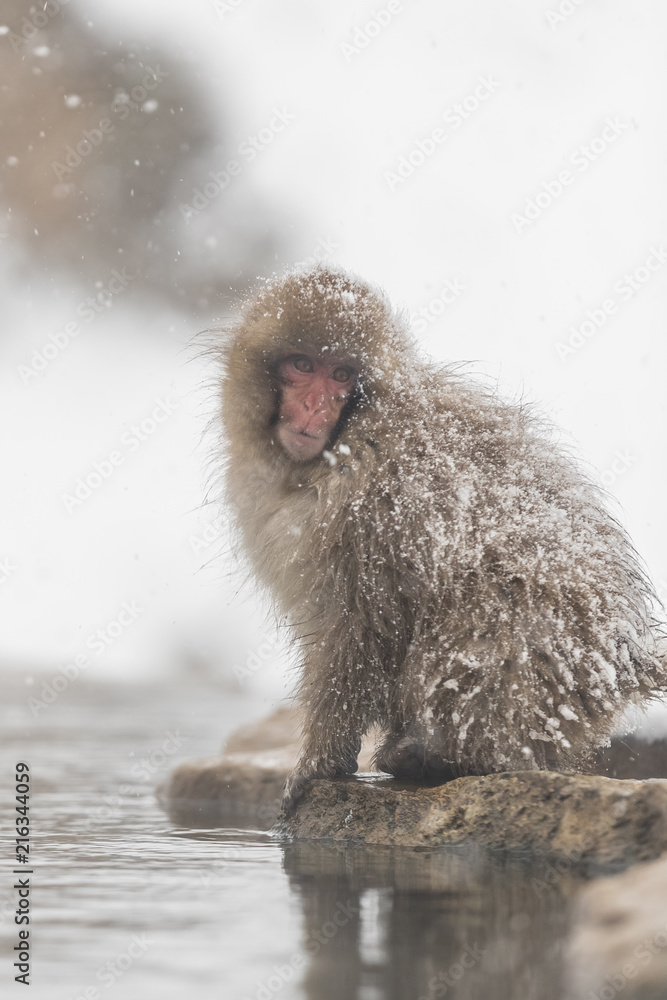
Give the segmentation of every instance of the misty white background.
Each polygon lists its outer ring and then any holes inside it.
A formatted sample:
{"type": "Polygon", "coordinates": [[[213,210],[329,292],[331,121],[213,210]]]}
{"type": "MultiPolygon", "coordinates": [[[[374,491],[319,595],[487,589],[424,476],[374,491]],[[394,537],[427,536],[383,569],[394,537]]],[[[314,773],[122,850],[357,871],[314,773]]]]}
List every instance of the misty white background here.
{"type": "MultiPolygon", "coordinates": [[[[548,22],[557,0],[403,2],[389,24],[362,50],[350,56],[355,31],[387,4],[308,0],[172,3],[89,0],[82,5],[96,25],[123,39],[152,38],[197,58],[201,83],[232,129],[231,148],[267,125],[277,107],[295,118],[220,197],[233,199],[247,181],[288,220],[296,254],[274,262],[276,270],[330,246],[332,259],[383,286],[397,304],[414,314],[437,298],[448,281],[466,289],[420,333],[425,350],[442,361],[473,361],[475,371],[499,380],[503,392],[537,401],[621,502],[618,511],[665,597],[667,593],[665,403],[667,264],[574,353],[561,360],[556,346],[613,292],[614,282],[641,265],[654,247],[667,246],[664,40],[667,14],[659,1],[586,0],[555,26],[548,22]],[[517,233],[513,215],[569,165],[575,180],[533,223],[517,233]],[[439,126],[448,138],[408,179],[391,190],[385,175],[439,126]],[[607,117],[628,126],[583,173],[571,168],[570,155],[602,133],[607,117]],[[458,130],[444,123],[444,113],[473,94],[481,76],[499,85],[458,130]]],[[[211,403],[202,385],[208,374],[190,345],[197,332],[228,314],[231,299],[187,314],[127,306],[122,295],[38,376],[24,384],[17,369],[73,316],[81,295],[46,292],[37,274],[30,290],[5,282],[0,337],[0,472],[0,557],[11,569],[0,584],[0,662],[23,671],[54,668],[85,650],[86,636],[115,619],[123,602],[136,601],[144,610],[138,620],[88,669],[91,676],[176,678],[183,668],[224,676],[273,635],[260,601],[239,595],[218,544],[193,550],[215,511],[205,505],[205,464],[211,447],[201,440],[211,403]],[[69,514],[61,497],[120,444],[129,427],[149,417],[159,398],[170,400],[176,410],[134,454],[125,452],[125,462],[85,503],[69,514]]],[[[246,683],[268,701],[284,693],[282,658],[276,655],[246,683]]]]}

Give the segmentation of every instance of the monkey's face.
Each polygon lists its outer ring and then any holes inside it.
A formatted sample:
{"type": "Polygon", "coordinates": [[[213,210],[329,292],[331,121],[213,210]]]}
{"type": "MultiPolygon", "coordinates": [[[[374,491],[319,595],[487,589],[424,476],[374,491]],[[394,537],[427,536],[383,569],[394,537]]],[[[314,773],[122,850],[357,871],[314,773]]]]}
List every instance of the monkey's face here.
{"type": "Polygon", "coordinates": [[[350,365],[330,358],[323,359],[306,354],[295,354],[280,361],[277,371],[280,384],[280,398],[277,426],[277,439],[290,458],[298,462],[309,461],[318,456],[326,446],[337,424],[344,406],[355,386],[357,378],[355,372],[350,365]]]}

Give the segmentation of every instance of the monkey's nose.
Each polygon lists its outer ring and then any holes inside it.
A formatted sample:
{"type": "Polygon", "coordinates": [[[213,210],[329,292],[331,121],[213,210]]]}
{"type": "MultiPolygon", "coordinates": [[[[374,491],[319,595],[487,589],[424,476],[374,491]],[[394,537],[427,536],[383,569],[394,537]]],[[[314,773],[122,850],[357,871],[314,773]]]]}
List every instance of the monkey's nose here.
{"type": "Polygon", "coordinates": [[[313,395],[304,398],[304,408],[310,413],[315,414],[322,411],[325,407],[325,399],[323,395],[313,395]]]}

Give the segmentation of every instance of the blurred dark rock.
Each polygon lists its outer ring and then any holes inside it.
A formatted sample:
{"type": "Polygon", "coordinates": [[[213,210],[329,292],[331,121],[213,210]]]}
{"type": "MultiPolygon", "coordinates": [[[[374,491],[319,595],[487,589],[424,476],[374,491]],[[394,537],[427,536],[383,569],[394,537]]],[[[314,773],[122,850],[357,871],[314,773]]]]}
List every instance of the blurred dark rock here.
{"type": "Polygon", "coordinates": [[[54,284],[104,288],[114,269],[132,274],[129,295],[148,292],[177,305],[201,308],[274,266],[280,227],[275,214],[260,202],[245,169],[226,184],[214,178],[236,154],[213,94],[214,82],[208,81],[208,94],[198,76],[199,68],[184,51],[105,36],[71,5],[22,3],[10,0],[3,5],[2,22],[7,30],[0,37],[0,133],[3,151],[0,174],[1,235],[12,244],[14,267],[20,279],[49,277],[54,284]],[[204,191],[199,210],[185,211],[184,206],[192,206],[195,190],[204,191]]]}
{"type": "Polygon", "coordinates": [[[592,769],[597,773],[621,779],[667,778],[667,742],[664,738],[646,739],[639,735],[634,734],[612,740],[611,745],[600,751],[592,769]]]}
{"type": "Polygon", "coordinates": [[[570,971],[570,990],[567,1000],[587,1000],[591,997],[613,997],[620,994],[628,1000],[663,1000],[667,995],[667,858],[662,858],[613,877],[599,879],[584,888],[578,898],[575,913],[574,924],[566,954],[566,964],[570,971]]]}
{"type": "Polygon", "coordinates": [[[158,791],[160,801],[174,823],[180,826],[199,828],[244,825],[254,829],[269,830],[278,818],[283,784],[295,755],[288,749],[252,753],[231,753],[223,757],[212,757],[183,763],[175,769],[158,791]]]}
{"type": "Polygon", "coordinates": [[[163,805],[176,822],[187,825],[223,825],[242,816],[266,829],[278,818],[277,832],[289,838],[324,839],[370,844],[420,846],[475,844],[494,850],[544,856],[562,867],[554,869],[555,877],[570,867],[621,867],[656,858],[667,849],[667,781],[617,780],[603,776],[529,771],[463,778],[435,787],[400,782],[386,775],[363,773],[370,763],[372,739],[366,740],[360,756],[360,774],[350,778],[315,781],[289,820],[278,816],[282,785],[298,754],[299,720],[294,712],[285,709],[235,734],[227,744],[224,756],[186,763],[174,770],[160,792],[163,805]]]}
{"type": "Polygon", "coordinates": [[[291,751],[290,761],[298,749],[301,737],[301,724],[299,712],[292,707],[282,706],[266,717],[242,727],[232,733],[223,748],[225,755],[232,753],[252,753],[279,748],[291,751]]]}

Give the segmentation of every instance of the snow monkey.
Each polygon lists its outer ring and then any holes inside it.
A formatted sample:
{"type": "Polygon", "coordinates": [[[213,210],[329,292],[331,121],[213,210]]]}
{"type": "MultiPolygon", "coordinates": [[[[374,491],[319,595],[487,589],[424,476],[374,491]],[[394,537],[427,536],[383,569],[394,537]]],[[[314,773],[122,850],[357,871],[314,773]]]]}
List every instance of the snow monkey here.
{"type": "Polygon", "coordinates": [[[258,582],[268,589],[301,650],[304,733],[300,762],[287,780],[283,806],[291,810],[313,778],[355,773],[362,735],[373,725],[383,732],[374,760],[379,770],[400,777],[437,779],[521,769],[577,769],[608,739],[624,709],[667,688],[667,665],[660,652],[659,602],[626,533],[605,508],[603,492],[555,442],[547,424],[523,405],[506,402],[454,368],[424,359],[406,325],[379,290],[340,270],[321,265],[268,280],[247,303],[216,349],[222,374],[222,429],[227,448],[223,488],[239,543],[258,582]]]}

